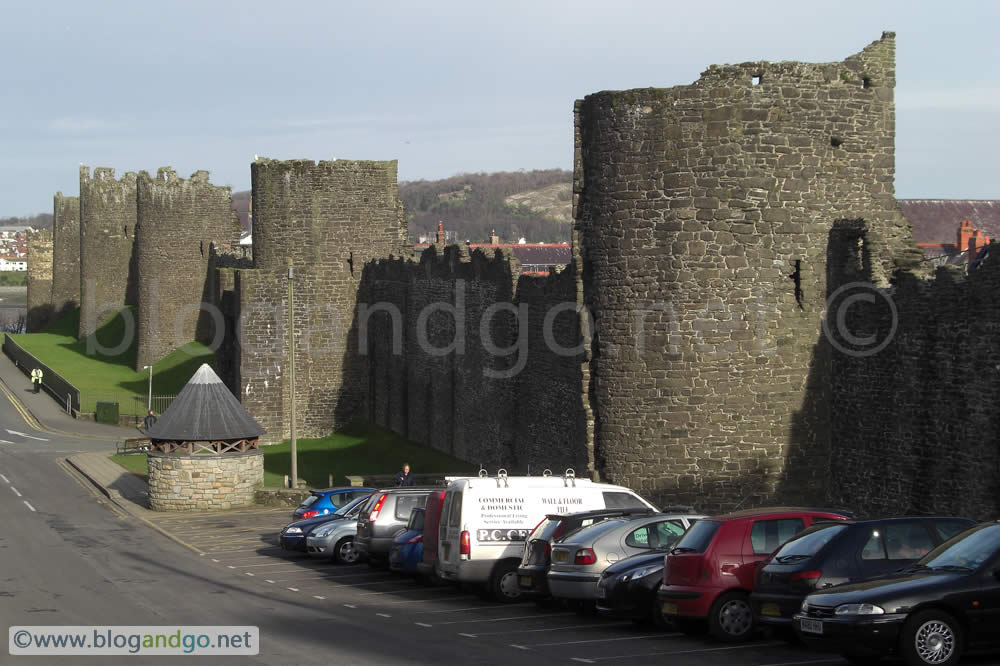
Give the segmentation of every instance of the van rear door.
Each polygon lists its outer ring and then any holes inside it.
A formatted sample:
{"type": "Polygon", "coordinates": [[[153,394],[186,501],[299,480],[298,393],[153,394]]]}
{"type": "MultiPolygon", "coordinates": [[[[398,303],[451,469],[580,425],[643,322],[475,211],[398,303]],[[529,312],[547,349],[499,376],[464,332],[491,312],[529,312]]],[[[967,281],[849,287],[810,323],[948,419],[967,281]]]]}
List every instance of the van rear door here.
{"type": "Polygon", "coordinates": [[[455,571],[458,563],[462,525],[462,515],[463,494],[461,490],[447,492],[442,510],[439,528],[440,537],[438,558],[442,569],[448,571],[455,571]]]}

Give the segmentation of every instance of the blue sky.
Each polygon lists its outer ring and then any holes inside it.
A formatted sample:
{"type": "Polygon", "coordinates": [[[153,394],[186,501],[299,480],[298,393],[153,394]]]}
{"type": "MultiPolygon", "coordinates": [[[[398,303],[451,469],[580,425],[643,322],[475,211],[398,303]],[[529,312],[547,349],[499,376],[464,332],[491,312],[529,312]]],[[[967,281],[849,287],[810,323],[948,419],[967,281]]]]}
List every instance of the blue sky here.
{"type": "Polygon", "coordinates": [[[169,165],[185,176],[198,169],[210,169],[213,182],[248,190],[252,157],[398,159],[401,180],[441,178],[461,172],[572,166],[572,106],[575,99],[600,90],[691,83],[709,64],[758,60],[836,61],[856,52],[888,29],[897,31],[897,197],[1000,198],[1000,132],[995,131],[1000,110],[1000,44],[995,36],[1000,3],[882,2],[646,2],[451,2],[310,3],[242,2],[76,2],[17,3],[0,0],[0,217],[50,211],[53,192],[78,193],[78,164],[115,167],[119,172],[169,165]]]}

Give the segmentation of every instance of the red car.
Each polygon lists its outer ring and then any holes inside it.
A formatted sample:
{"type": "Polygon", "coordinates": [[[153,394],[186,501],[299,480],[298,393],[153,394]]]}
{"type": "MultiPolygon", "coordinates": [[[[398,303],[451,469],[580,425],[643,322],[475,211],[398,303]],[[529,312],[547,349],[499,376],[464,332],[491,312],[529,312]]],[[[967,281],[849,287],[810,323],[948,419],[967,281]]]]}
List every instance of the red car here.
{"type": "Polygon", "coordinates": [[[425,505],[424,532],[423,546],[421,560],[417,565],[417,572],[427,580],[434,580],[437,575],[435,569],[438,553],[438,534],[442,507],[445,494],[445,490],[436,490],[429,494],[425,505]]]}
{"type": "Polygon", "coordinates": [[[834,511],[796,508],[764,508],[737,512],[701,520],[692,525],[665,557],[664,581],[658,593],[663,615],[681,631],[693,633],[707,627],[712,636],[725,641],[734,642],[750,638],[754,627],[754,616],[749,600],[758,567],[764,564],[777,549],[793,536],[817,521],[850,519],[850,514],[834,511]]]}

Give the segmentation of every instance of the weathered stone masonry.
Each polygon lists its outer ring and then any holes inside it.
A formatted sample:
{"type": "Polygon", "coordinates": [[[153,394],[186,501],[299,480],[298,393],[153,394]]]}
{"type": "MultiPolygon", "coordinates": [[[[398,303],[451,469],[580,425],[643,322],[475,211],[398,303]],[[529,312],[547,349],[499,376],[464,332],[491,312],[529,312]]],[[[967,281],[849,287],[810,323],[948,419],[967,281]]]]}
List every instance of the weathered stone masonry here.
{"type": "Polygon", "coordinates": [[[244,454],[206,455],[202,454],[185,456],[154,453],[148,454],[150,508],[157,511],[227,510],[254,504],[254,492],[263,485],[263,455],[259,450],[244,454]]]}
{"type": "Polygon", "coordinates": [[[89,167],[81,166],[80,171],[80,269],[81,287],[80,338],[92,334],[104,320],[123,306],[137,304],[137,281],[134,249],[137,212],[136,173],[128,172],[116,181],[113,168],[95,168],[92,178],[89,167]]]}
{"type": "Polygon", "coordinates": [[[232,296],[222,290],[218,299],[231,305],[228,314],[237,325],[239,352],[219,362],[220,369],[229,369],[227,381],[273,441],[289,436],[289,382],[287,376],[287,261],[292,259],[295,269],[295,324],[297,433],[302,436],[320,436],[345,425],[364,412],[368,376],[356,351],[356,336],[351,335],[359,284],[365,263],[406,250],[406,227],[398,195],[395,162],[353,161],[277,161],[260,159],[252,164],[254,227],[254,269],[223,269],[219,285],[232,285],[232,296]]]}
{"type": "Polygon", "coordinates": [[[202,303],[212,303],[214,270],[210,270],[210,259],[215,249],[238,242],[240,229],[238,219],[232,208],[231,188],[211,186],[207,171],[197,171],[188,180],[180,179],[172,169],[164,167],[153,177],[143,171],[137,177],[137,223],[135,233],[135,263],[137,268],[138,342],[136,369],[155,363],[168,353],[193,340],[210,343],[217,332],[211,310],[201,307],[202,303]]]}
{"type": "Polygon", "coordinates": [[[78,307],[80,303],[80,238],[79,197],[66,197],[60,192],[54,196],[52,302],[56,316],[78,307]]]}
{"type": "Polygon", "coordinates": [[[28,268],[26,280],[27,286],[27,305],[26,328],[27,332],[36,332],[48,324],[53,317],[52,292],[53,245],[51,232],[46,230],[29,231],[27,239],[27,250],[28,268]]]}
{"type": "Polygon", "coordinates": [[[777,500],[822,501],[829,461],[828,358],[816,345],[826,293],[826,241],[835,219],[865,217],[884,242],[872,250],[872,262],[886,272],[912,256],[909,229],[894,201],[894,35],[888,33],[856,55],[836,64],[754,63],[709,68],[692,86],[597,93],[576,104],[576,219],[583,260],[582,287],[595,321],[592,364],[597,466],[609,480],[624,482],[652,496],[721,506],[777,500]]]}

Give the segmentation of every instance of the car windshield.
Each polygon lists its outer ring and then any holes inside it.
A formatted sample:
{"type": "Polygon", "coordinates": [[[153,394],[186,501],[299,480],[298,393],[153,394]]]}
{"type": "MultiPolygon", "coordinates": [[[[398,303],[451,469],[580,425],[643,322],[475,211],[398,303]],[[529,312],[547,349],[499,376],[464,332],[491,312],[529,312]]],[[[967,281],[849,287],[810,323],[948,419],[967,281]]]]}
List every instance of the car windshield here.
{"type": "Polygon", "coordinates": [[[303,501],[299,506],[299,508],[307,508],[313,504],[319,499],[319,495],[315,494],[312,494],[305,499],[303,501]]]}
{"type": "Polygon", "coordinates": [[[334,512],[336,515],[347,516],[360,510],[360,506],[368,499],[368,496],[362,496],[348,503],[334,512]]]}
{"type": "Polygon", "coordinates": [[[818,553],[821,549],[835,537],[847,529],[846,525],[838,524],[814,526],[798,537],[792,539],[779,549],[773,558],[775,562],[786,563],[807,559],[818,553]]]}
{"type": "Polygon", "coordinates": [[[701,520],[692,525],[684,534],[671,551],[672,553],[695,552],[699,553],[704,552],[721,526],[721,522],[706,520],[701,520]]]}
{"type": "Polygon", "coordinates": [[[560,521],[546,518],[535,528],[529,536],[529,539],[543,539],[548,540],[558,525],[560,521]]]}
{"type": "Polygon", "coordinates": [[[931,551],[918,563],[922,566],[934,570],[976,570],[987,560],[1000,550],[1000,524],[993,523],[971,530],[931,551]]]}

